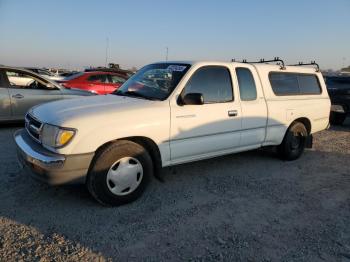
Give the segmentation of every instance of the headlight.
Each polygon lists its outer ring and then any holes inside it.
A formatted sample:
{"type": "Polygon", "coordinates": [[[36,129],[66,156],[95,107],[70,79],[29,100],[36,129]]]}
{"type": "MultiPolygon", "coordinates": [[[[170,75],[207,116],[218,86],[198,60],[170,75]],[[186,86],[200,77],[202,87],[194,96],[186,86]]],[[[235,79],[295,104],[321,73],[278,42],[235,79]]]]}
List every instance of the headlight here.
{"type": "Polygon", "coordinates": [[[47,124],[44,124],[41,135],[41,141],[43,145],[56,148],[65,146],[65,145],[71,141],[74,136],[76,132],[74,129],[61,128],[61,127],[51,125],[47,124]]]}

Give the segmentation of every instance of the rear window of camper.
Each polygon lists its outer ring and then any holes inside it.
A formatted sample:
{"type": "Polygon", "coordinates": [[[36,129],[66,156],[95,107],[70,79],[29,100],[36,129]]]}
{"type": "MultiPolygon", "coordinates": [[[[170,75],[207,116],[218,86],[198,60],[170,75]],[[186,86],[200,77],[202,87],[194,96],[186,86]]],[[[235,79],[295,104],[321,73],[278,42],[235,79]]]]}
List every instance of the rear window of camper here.
{"type": "Polygon", "coordinates": [[[275,72],[271,72],[269,75],[269,79],[274,93],[278,96],[291,95],[296,95],[317,94],[321,94],[321,89],[320,84],[316,75],[310,74],[293,73],[275,72]]]}

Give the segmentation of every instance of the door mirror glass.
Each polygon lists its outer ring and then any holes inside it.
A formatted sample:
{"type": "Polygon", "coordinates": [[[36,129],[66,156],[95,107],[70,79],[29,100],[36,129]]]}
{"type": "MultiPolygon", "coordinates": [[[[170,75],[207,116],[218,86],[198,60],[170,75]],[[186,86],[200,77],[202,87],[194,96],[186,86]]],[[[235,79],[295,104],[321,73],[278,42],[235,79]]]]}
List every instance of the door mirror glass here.
{"type": "Polygon", "coordinates": [[[188,93],[183,97],[182,101],[184,105],[203,105],[204,103],[203,95],[200,93],[188,93]]]}

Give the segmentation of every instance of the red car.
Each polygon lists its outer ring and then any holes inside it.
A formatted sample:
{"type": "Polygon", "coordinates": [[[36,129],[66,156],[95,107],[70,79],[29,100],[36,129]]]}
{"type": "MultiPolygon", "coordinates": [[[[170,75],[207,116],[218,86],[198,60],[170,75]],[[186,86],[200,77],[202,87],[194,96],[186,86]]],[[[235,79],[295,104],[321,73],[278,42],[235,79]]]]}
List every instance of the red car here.
{"type": "Polygon", "coordinates": [[[101,95],[103,94],[107,94],[111,93],[117,89],[127,80],[124,76],[111,72],[99,72],[88,72],[78,73],[71,76],[62,81],[60,81],[61,85],[65,86],[67,88],[75,88],[90,91],[101,95]]]}

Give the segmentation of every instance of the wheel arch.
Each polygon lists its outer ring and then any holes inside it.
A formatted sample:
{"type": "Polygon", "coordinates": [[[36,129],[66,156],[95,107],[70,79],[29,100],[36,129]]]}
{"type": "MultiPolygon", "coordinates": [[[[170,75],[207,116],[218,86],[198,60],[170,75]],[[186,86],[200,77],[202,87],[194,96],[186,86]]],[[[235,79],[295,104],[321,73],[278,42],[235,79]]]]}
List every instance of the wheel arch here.
{"type": "Polygon", "coordinates": [[[284,143],[283,142],[287,134],[289,129],[290,129],[293,124],[298,122],[303,124],[305,126],[308,135],[311,135],[311,130],[312,126],[311,125],[311,121],[306,117],[302,117],[292,120],[286,129],[285,130],[283,134],[282,141],[281,139],[280,143],[284,143]]]}
{"type": "Polygon", "coordinates": [[[289,124],[287,131],[294,123],[299,122],[303,124],[307,130],[309,136],[311,133],[312,128],[311,121],[306,117],[301,117],[299,118],[298,118],[291,122],[290,125],[289,124]]]}
{"type": "Polygon", "coordinates": [[[309,119],[305,117],[300,117],[302,118],[298,118],[291,122],[287,129],[285,133],[282,141],[280,145],[277,146],[277,151],[282,159],[290,161],[290,160],[294,160],[300,157],[304,150],[304,148],[311,148],[312,146],[311,123],[309,119]],[[295,137],[294,132],[290,131],[294,128],[292,127],[298,124],[299,124],[299,129],[301,124],[306,128],[303,130],[303,134],[306,130],[306,135],[297,136],[303,138],[299,138],[300,141],[298,143],[296,148],[292,145],[293,141],[291,141],[291,136],[295,137]]]}
{"type": "Polygon", "coordinates": [[[127,137],[119,138],[115,140],[109,141],[97,148],[95,152],[96,152],[104,148],[108,145],[114,143],[118,141],[130,141],[138,144],[145,148],[148,152],[149,153],[153,163],[154,169],[154,176],[160,180],[162,180],[161,174],[162,164],[162,159],[161,154],[159,148],[155,142],[151,139],[147,137],[141,136],[130,136],[132,137],[127,137]]]}

